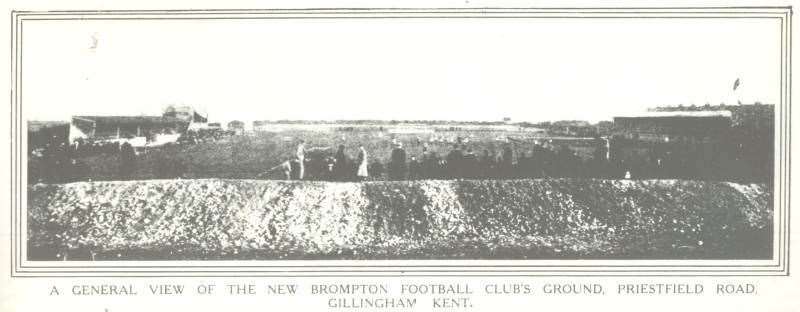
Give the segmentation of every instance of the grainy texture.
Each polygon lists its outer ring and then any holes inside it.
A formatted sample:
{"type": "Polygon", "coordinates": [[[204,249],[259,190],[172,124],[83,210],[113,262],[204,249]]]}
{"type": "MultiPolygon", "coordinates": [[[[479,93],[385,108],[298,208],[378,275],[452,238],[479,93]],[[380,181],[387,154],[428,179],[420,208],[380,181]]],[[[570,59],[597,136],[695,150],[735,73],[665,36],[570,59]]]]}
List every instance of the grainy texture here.
{"type": "Polygon", "coordinates": [[[35,259],[347,259],[503,258],[512,259],[541,258],[567,259],[584,258],[769,258],[771,254],[772,194],[764,185],[672,180],[595,180],[587,179],[422,181],[343,183],[205,179],[201,180],[160,180],[113,182],[81,182],[59,185],[31,185],[29,191],[28,227],[30,258],[35,259]]]}

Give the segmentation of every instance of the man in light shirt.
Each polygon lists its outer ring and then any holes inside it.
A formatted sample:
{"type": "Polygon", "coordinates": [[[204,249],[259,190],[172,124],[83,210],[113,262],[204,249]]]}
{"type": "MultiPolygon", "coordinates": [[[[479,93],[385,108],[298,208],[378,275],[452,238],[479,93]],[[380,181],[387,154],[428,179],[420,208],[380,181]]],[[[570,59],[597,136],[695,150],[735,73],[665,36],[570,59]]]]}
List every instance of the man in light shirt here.
{"type": "Polygon", "coordinates": [[[304,176],[304,171],[305,167],[304,163],[305,157],[305,141],[301,139],[298,145],[296,153],[296,157],[299,163],[298,170],[298,174],[297,176],[299,180],[302,180],[304,176]]]}

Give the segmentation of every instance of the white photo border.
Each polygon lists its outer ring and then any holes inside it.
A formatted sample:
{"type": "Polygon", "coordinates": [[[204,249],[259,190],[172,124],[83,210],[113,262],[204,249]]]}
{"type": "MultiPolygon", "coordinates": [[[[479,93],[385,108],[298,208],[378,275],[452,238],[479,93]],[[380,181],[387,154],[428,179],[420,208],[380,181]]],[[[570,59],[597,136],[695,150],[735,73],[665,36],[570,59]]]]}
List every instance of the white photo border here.
{"type": "Polygon", "coordinates": [[[723,276],[789,276],[789,262],[791,166],[791,105],[792,7],[767,6],[763,7],[683,7],[639,8],[635,7],[599,8],[433,8],[417,9],[381,8],[218,10],[102,10],[80,11],[11,11],[11,87],[10,131],[11,135],[10,162],[10,219],[11,277],[153,277],[157,276],[222,277],[272,276],[279,277],[358,277],[505,276],[553,276],[568,277],[607,276],[671,276],[680,277],[723,276]],[[89,20],[146,20],[337,19],[357,19],[470,18],[474,19],[497,18],[539,19],[553,18],[574,19],[600,18],[633,19],[775,19],[780,21],[781,36],[780,99],[776,104],[775,155],[773,256],[771,260],[281,260],[245,261],[28,261],[26,243],[27,224],[26,149],[26,123],[23,119],[22,79],[23,33],[25,23],[58,20],[80,21],[89,20]]]}

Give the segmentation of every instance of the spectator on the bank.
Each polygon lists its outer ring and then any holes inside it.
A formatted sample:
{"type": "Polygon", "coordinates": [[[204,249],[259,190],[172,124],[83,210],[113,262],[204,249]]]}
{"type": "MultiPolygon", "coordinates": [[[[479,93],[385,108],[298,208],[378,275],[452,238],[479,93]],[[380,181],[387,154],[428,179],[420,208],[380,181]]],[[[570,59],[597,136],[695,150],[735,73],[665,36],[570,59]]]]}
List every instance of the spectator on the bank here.
{"type": "Polygon", "coordinates": [[[367,179],[369,175],[368,170],[368,155],[363,145],[360,145],[356,163],[357,165],[357,173],[356,175],[359,180],[363,180],[367,179]]]}
{"type": "Polygon", "coordinates": [[[479,166],[480,170],[479,175],[480,177],[485,178],[493,176],[494,167],[494,157],[490,153],[489,149],[484,149],[482,154],[479,160],[479,166]]]}
{"type": "Polygon", "coordinates": [[[517,163],[517,168],[516,172],[518,177],[528,177],[533,176],[533,155],[531,151],[522,151],[517,154],[519,155],[517,163]]]}
{"type": "Polygon", "coordinates": [[[119,155],[119,168],[120,178],[125,179],[130,179],[135,171],[136,163],[136,153],[133,147],[129,142],[125,142],[120,146],[119,155]]]}
{"type": "Polygon", "coordinates": [[[300,140],[297,148],[295,156],[298,163],[297,172],[297,177],[299,180],[303,180],[305,172],[305,142],[304,140],[300,140]]]}
{"type": "Polygon", "coordinates": [[[348,175],[348,161],[347,157],[345,153],[345,146],[340,144],[334,158],[335,163],[334,168],[334,174],[337,180],[343,180],[347,179],[348,175]]]}
{"type": "Polygon", "coordinates": [[[82,139],[80,138],[78,138],[69,146],[70,154],[74,156],[77,155],[81,148],[82,143],[82,139]]]}
{"type": "Polygon", "coordinates": [[[334,157],[328,156],[324,158],[322,172],[322,178],[325,180],[329,181],[333,181],[337,179],[337,177],[335,174],[335,164],[336,162],[334,157]]]}
{"type": "Polygon", "coordinates": [[[419,177],[422,178],[426,177],[430,175],[429,168],[429,160],[431,156],[431,152],[429,152],[429,146],[427,142],[424,142],[422,148],[418,161],[420,162],[420,167],[421,171],[419,177]]]}
{"type": "Polygon", "coordinates": [[[420,179],[422,176],[422,163],[415,157],[417,156],[411,156],[409,163],[409,172],[408,179],[413,180],[420,179]]]}
{"type": "Polygon", "coordinates": [[[501,155],[500,168],[502,178],[503,177],[510,177],[513,172],[513,151],[509,143],[504,148],[501,155]]]}
{"type": "Polygon", "coordinates": [[[443,171],[439,157],[434,151],[428,151],[423,155],[422,164],[423,173],[422,171],[422,177],[427,178],[439,178],[443,175],[443,171]]]}
{"type": "Polygon", "coordinates": [[[462,171],[463,153],[459,145],[455,143],[452,150],[448,154],[446,158],[447,169],[449,177],[453,178],[460,177],[463,173],[462,171]]]}
{"type": "Polygon", "coordinates": [[[472,178],[476,178],[478,176],[479,168],[478,158],[476,154],[470,148],[465,148],[467,152],[463,156],[461,167],[462,173],[462,177],[472,178]]]}
{"type": "Polygon", "coordinates": [[[406,153],[401,144],[403,143],[397,142],[394,148],[391,153],[391,157],[389,165],[389,180],[401,180],[405,179],[406,165],[406,153]]]}
{"type": "Polygon", "coordinates": [[[386,168],[384,164],[378,159],[375,160],[368,164],[368,170],[369,176],[371,176],[373,181],[374,180],[380,180],[384,178],[384,174],[386,173],[386,168]]]}

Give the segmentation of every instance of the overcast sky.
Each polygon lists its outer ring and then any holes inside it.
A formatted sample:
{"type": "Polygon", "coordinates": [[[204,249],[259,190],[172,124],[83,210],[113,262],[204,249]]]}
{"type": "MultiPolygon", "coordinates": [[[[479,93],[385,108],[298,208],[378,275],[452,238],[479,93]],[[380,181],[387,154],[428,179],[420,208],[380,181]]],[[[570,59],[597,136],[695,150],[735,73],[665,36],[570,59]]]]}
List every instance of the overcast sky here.
{"type": "Polygon", "coordinates": [[[504,115],[518,121],[577,119],[595,121],[660,105],[751,102],[775,103],[779,100],[780,30],[778,20],[710,19],[343,19],[184,21],[26,21],[23,31],[23,105],[28,120],[67,120],[72,115],[159,115],[167,104],[190,105],[207,112],[213,121],[272,119],[402,119],[500,120],[504,115]],[[743,83],[735,93],[731,86],[738,77],[743,83]]]}

